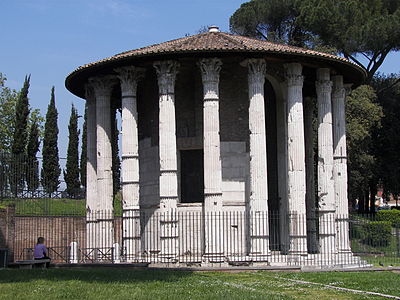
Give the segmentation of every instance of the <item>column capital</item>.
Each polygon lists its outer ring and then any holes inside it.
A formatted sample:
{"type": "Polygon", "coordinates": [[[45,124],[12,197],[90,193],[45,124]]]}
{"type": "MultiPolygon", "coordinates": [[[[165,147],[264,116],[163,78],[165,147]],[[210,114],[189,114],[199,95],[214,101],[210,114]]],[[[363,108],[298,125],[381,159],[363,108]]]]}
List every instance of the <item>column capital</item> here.
{"type": "Polygon", "coordinates": [[[114,70],[117,74],[117,78],[120,80],[122,97],[127,96],[135,97],[136,95],[137,85],[138,81],[144,77],[145,70],[146,69],[133,66],[128,66],[124,67],[116,68],[114,70]]]}
{"type": "Polygon", "coordinates": [[[337,99],[344,99],[346,94],[346,92],[343,83],[343,76],[339,75],[335,75],[337,76],[332,76],[333,87],[332,96],[332,100],[337,99]]]}
{"type": "Polygon", "coordinates": [[[249,84],[253,84],[258,83],[263,84],[265,83],[266,69],[266,63],[264,59],[249,59],[248,62],[248,76],[249,84]]]}
{"type": "Polygon", "coordinates": [[[319,68],[318,70],[317,68],[316,75],[317,79],[315,84],[316,86],[316,90],[317,94],[322,93],[331,93],[332,91],[332,82],[330,79],[330,69],[328,68],[319,68]]]}
{"type": "Polygon", "coordinates": [[[92,101],[95,101],[95,96],[93,87],[90,83],[86,83],[84,87],[85,89],[85,98],[87,102],[90,101],[88,102],[92,101]]]}
{"type": "Polygon", "coordinates": [[[346,97],[349,96],[350,92],[351,94],[353,84],[352,83],[348,83],[343,85],[345,90],[346,96],[346,97]]]}
{"type": "Polygon", "coordinates": [[[302,75],[302,65],[299,63],[290,63],[288,64],[284,64],[285,74],[286,84],[289,86],[302,86],[304,81],[304,77],[302,75]]]}
{"type": "Polygon", "coordinates": [[[88,79],[89,83],[93,87],[96,97],[103,96],[110,96],[112,91],[113,86],[117,84],[117,78],[114,76],[110,75],[106,75],[104,76],[92,77],[88,79]]]}
{"type": "Polygon", "coordinates": [[[322,81],[316,81],[315,86],[316,86],[316,90],[317,94],[324,93],[331,93],[332,91],[332,81],[328,80],[324,80],[322,81]]]}
{"type": "Polygon", "coordinates": [[[158,80],[159,90],[160,94],[162,95],[169,94],[173,94],[174,92],[176,76],[178,72],[179,64],[177,61],[170,60],[166,60],[164,61],[157,61],[153,63],[153,65],[156,71],[158,80]]]}
{"type": "Polygon", "coordinates": [[[222,63],[220,59],[216,58],[204,58],[199,60],[198,65],[200,69],[202,77],[203,84],[206,83],[219,83],[219,74],[221,69],[222,63]]]}

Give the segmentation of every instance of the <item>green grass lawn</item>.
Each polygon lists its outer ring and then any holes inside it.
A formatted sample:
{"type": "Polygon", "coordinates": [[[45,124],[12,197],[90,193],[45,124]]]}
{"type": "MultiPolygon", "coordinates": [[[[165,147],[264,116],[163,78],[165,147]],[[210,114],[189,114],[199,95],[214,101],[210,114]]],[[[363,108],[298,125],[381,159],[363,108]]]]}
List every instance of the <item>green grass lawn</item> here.
{"type": "Polygon", "coordinates": [[[380,297],[346,292],[305,284],[290,282],[287,278],[305,280],[369,291],[375,291],[393,295],[400,296],[399,275],[391,272],[373,272],[345,273],[341,272],[321,273],[248,272],[238,273],[221,273],[213,272],[197,273],[178,271],[161,271],[149,270],[145,271],[111,268],[102,268],[98,269],[61,269],[39,270],[0,270],[0,299],[165,299],[328,299],[381,299],[380,297]]]}
{"type": "MultiPolygon", "coordinates": [[[[57,199],[41,198],[36,199],[2,199],[0,202],[0,208],[4,208],[8,205],[15,205],[16,215],[38,216],[86,216],[86,203],[85,199],[69,199],[65,198],[57,199]]],[[[122,212],[121,201],[120,199],[114,199],[114,214],[117,216],[121,216],[122,212]]]]}

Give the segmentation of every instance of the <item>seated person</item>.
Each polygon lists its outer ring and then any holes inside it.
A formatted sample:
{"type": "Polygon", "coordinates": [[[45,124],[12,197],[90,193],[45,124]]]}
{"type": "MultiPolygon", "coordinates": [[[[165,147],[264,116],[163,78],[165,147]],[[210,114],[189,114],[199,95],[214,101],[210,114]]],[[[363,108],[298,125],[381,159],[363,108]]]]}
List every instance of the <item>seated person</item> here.
{"type": "MultiPolygon", "coordinates": [[[[34,253],[33,253],[35,261],[36,260],[51,259],[48,257],[48,253],[47,248],[44,243],[45,241],[46,240],[42,237],[39,237],[37,241],[37,243],[34,248],[34,253]]],[[[46,263],[46,267],[50,267],[49,266],[50,262],[46,263]]]]}

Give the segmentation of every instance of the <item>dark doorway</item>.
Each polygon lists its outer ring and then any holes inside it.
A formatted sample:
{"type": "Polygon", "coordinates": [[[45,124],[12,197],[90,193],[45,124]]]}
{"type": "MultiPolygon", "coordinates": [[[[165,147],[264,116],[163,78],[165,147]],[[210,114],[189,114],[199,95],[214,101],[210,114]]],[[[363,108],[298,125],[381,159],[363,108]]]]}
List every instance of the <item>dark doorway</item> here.
{"type": "Polygon", "coordinates": [[[204,184],[203,177],[204,179],[203,156],[203,152],[202,148],[197,150],[180,150],[181,176],[181,203],[200,203],[204,202],[204,184]]]}

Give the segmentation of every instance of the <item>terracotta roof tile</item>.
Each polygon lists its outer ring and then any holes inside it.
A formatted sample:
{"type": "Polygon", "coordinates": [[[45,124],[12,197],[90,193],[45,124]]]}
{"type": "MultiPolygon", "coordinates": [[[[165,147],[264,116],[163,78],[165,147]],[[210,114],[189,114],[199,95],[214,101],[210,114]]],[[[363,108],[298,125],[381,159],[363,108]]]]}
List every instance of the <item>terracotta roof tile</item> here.
{"type": "Polygon", "coordinates": [[[349,72],[348,76],[353,76],[351,81],[360,83],[365,75],[365,71],[357,65],[344,58],[330,54],[282,44],[275,43],[227,33],[219,32],[208,32],[177,39],[145,47],[120,53],[108,58],[104,59],[81,66],[67,76],[66,81],[67,88],[74,93],[83,97],[84,91],[81,79],[89,76],[98,67],[112,67],[111,64],[131,58],[136,58],[166,55],[195,54],[219,52],[220,53],[237,53],[270,54],[299,56],[324,59],[350,68],[345,69],[349,72]]]}
{"type": "Polygon", "coordinates": [[[104,62],[113,61],[129,57],[134,57],[147,56],[153,54],[161,54],[184,53],[215,51],[228,52],[232,51],[236,52],[266,52],[275,53],[298,54],[308,56],[313,56],[332,59],[338,61],[350,63],[347,59],[330,54],[287,45],[269,42],[270,41],[259,40],[247,37],[220,32],[207,32],[162,43],[124,52],[98,61],[81,66],[76,71],[104,63],[104,62]]]}

